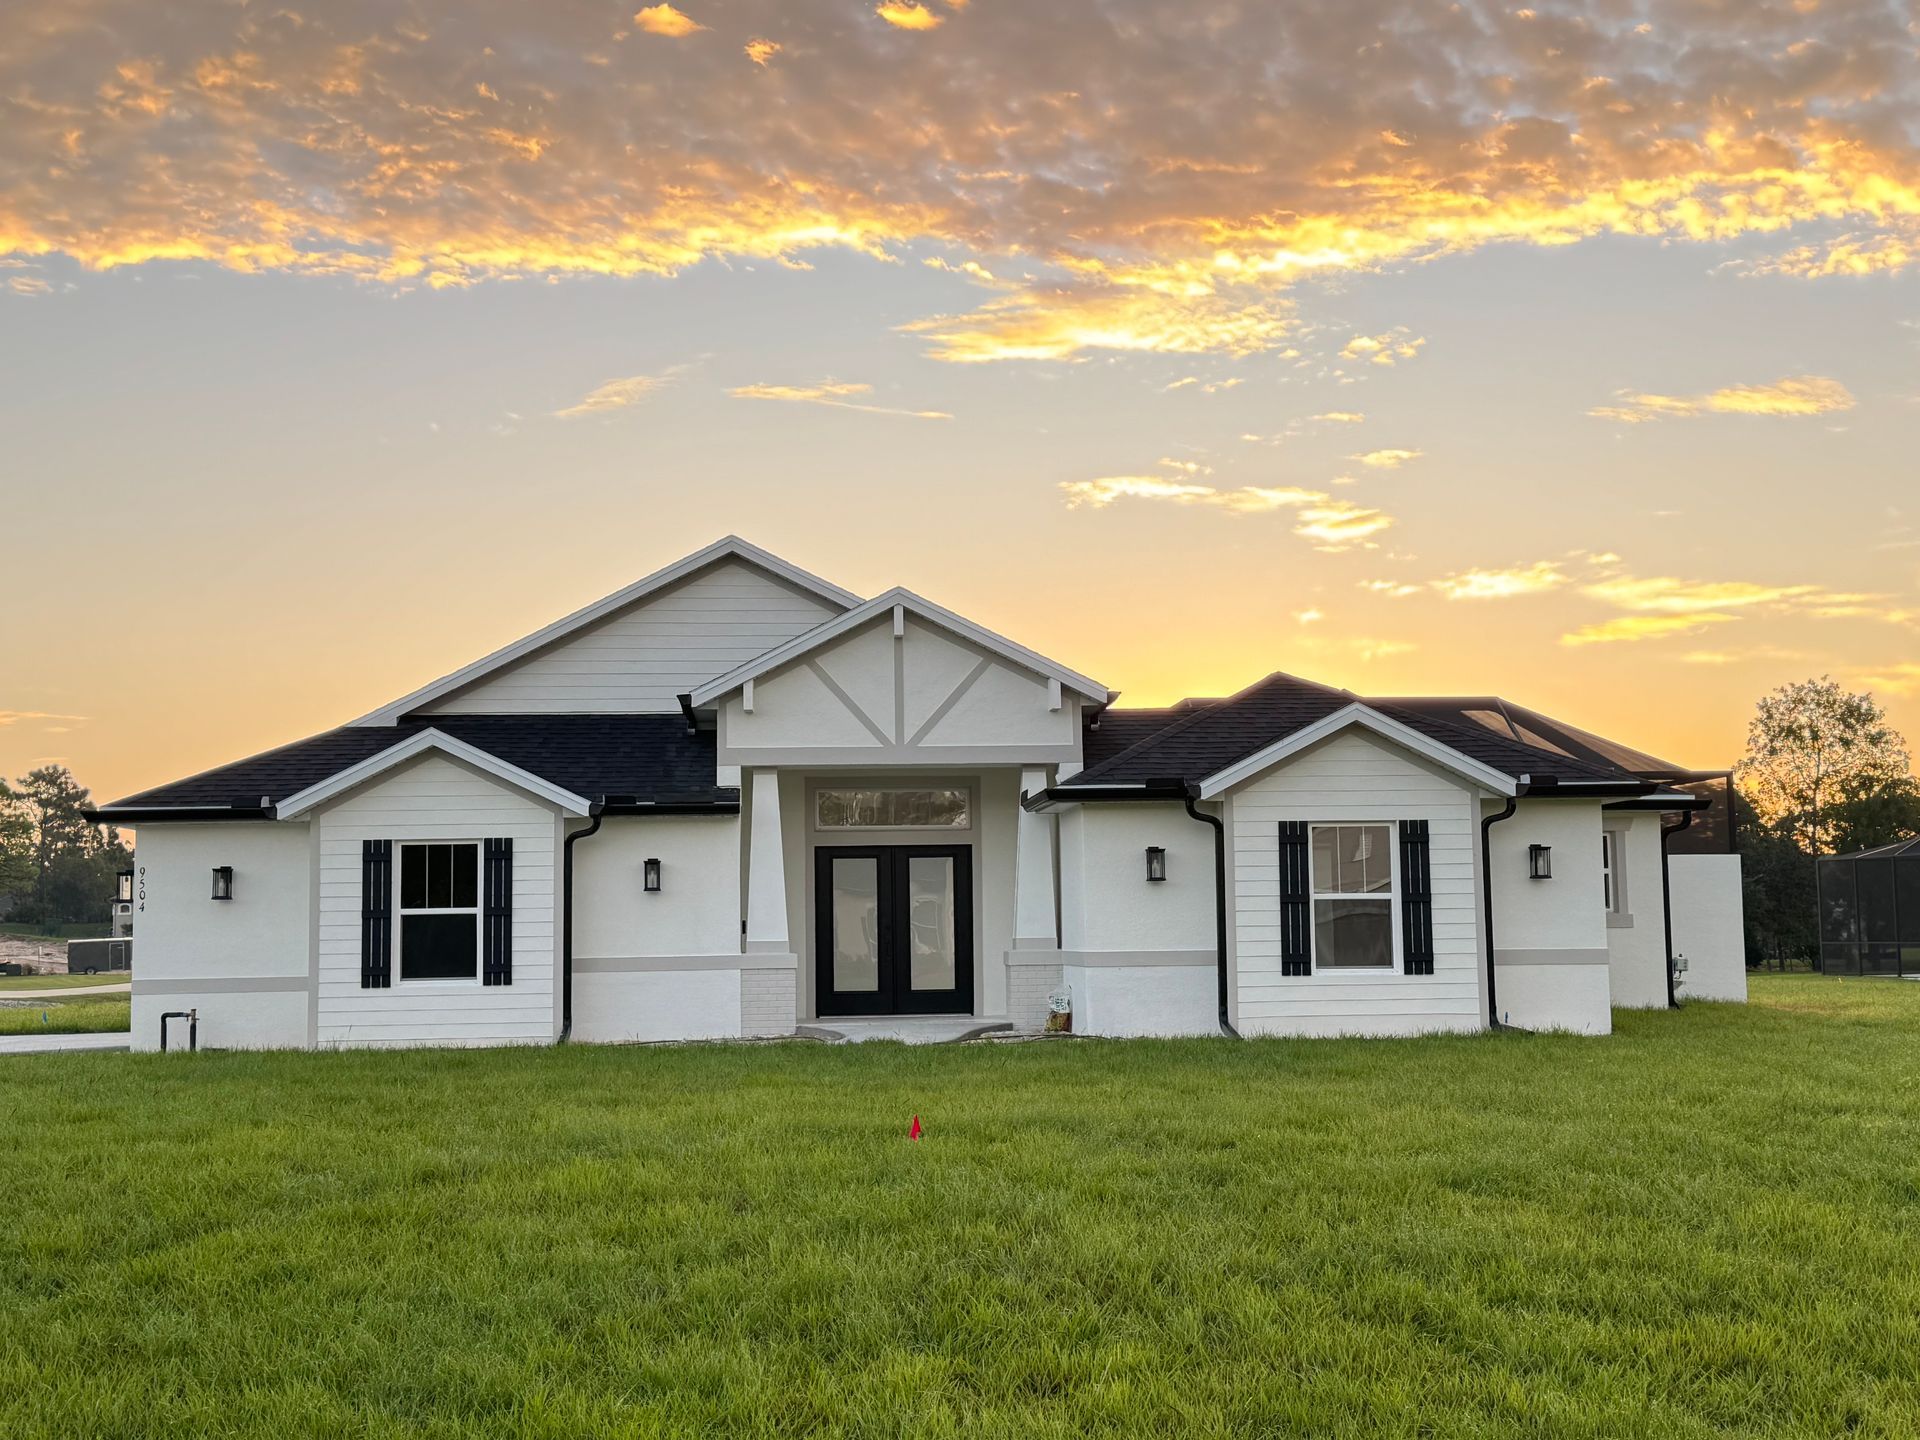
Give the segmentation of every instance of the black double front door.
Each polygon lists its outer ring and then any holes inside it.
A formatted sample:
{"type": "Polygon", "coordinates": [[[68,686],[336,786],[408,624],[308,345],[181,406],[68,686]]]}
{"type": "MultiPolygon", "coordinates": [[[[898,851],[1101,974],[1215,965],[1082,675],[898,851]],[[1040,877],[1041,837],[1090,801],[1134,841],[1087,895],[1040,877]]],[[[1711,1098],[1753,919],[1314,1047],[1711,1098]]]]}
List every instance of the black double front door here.
{"type": "Polygon", "coordinates": [[[816,848],[816,1010],[822,1016],[971,1013],[973,1008],[973,936],[971,850],[968,846],[851,846],[816,848]]]}

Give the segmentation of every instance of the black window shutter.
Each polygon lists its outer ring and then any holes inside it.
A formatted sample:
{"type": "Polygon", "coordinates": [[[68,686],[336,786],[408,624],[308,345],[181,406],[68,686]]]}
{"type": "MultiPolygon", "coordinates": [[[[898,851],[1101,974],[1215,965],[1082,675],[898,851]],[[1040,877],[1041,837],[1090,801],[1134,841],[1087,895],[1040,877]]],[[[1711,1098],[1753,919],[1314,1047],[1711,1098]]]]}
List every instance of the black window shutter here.
{"type": "Polygon", "coordinates": [[[483,947],[483,986],[512,985],[512,838],[492,838],[484,842],[483,947]]]}
{"type": "Polygon", "coordinates": [[[363,840],[362,873],[362,988],[389,988],[391,984],[392,930],[392,841],[363,840]]]}
{"type": "Polygon", "coordinates": [[[1280,822],[1279,827],[1279,862],[1281,886],[1281,952],[1283,976],[1306,976],[1312,974],[1308,826],[1305,822],[1280,822]]]}
{"type": "Polygon", "coordinates": [[[1429,823],[1424,820],[1402,820],[1399,825],[1401,852],[1401,892],[1404,972],[1409,975],[1433,975],[1434,959],[1429,848],[1429,823]]]}

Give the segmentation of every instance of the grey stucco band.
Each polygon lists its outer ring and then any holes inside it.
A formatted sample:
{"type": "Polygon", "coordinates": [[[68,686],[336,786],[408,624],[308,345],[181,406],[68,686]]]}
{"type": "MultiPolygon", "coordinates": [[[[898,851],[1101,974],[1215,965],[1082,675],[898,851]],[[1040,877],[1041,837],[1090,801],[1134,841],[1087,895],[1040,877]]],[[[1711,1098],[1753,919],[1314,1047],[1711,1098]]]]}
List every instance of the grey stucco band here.
{"type": "Polygon", "coordinates": [[[1216,966],[1217,953],[1212,949],[1142,950],[1090,952],[1086,951],[1061,951],[1048,954],[1045,960],[1022,961],[1009,956],[1009,963],[1054,963],[1066,966],[1109,968],[1139,968],[1216,966]]]}
{"type": "Polygon", "coordinates": [[[137,996],[309,992],[312,983],[308,975],[259,977],[228,977],[201,979],[150,980],[135,978],[132,982],[132,995],[137,996]]]}
{"type": "Polygon", "coordinates": [[[738,954],[626,957],[575,957],[573,963],[576,974],[655,973],[666,972],[745,970],[789,970],[797,968],[798,958],[793,952],[753,952],[738,954]]]}
{"type": "Polygon", "coordinates": [[[1605,965],[1609,963],[1609,952],[1605,949],[1570,948],[1566,949],[1497,949],[1495,953],[1496,963],[1502,966],[1579,965],[1605,965]]]}

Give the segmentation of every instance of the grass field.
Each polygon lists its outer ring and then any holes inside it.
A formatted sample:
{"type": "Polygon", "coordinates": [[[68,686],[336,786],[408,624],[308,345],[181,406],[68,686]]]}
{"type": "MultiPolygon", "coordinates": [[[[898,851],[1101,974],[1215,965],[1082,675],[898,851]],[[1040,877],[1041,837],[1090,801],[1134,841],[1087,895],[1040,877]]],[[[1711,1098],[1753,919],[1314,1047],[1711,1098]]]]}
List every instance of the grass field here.
{"type": "Polygon", "coordinates": [[[91,975],[79,974],[70,975],[62,974],[15,976],[0,976],[0,1000],[11,997],[17,992],[33,992],[54,989],[79,988],[130,983],[130,972],[123,971],[91,975]]]}
{"type": "Polygon", "coordinates": [[[0,1060],[0,1433],[11,1437],[795,1435],[1902,1436],[1920,1431],[1920,985],[1769,976],[1749,1006],[1621,1015],[1612,1040],[1503,1035],[1399,1042],[1064,1042],[918,1049],[805,1045],[288,1055],[50,1056],[0,1060]]]}
{"type": "Polygon", "coordinates": [[[40,939],[70,939],[101,938],[109,935],[111,926],[106,922],[75,922],[47,926],[12,923],[0,923],[0,936],[40,939]]]}
{"type": "Polygon", "coordinates": [[[0,1035],[97,1033],[127,1031],[130,1025],[130,999],[125,995],[61,997],[36,1003],[0,1005],[0,1035]]]}

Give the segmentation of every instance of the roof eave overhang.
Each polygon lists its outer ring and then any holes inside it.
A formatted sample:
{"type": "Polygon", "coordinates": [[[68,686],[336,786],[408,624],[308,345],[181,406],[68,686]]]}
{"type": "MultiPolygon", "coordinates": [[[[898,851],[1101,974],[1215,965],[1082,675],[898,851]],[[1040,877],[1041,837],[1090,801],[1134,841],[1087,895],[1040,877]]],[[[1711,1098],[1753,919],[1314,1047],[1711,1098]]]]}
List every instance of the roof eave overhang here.
{"type": "Polygon", "coordinates": [[[200,822],[246,820],[259,821],[273,818],[269,807],[193,805],[188,806],[109,805],[81,811],[82,817],[92,824],[140,824],[170,822],[200,822]]]}
{"type": "Polygon", "coordinates": [[[1195,787],[1186,782],[1177,780],[1155,780],[1143,782],[1053,786],[1038,792],[1022,794],[1021,805],[1027,812],[1040,814],[1053,813],[1074,804],[1112,802],[1146,803],[1151,802],[1181,802],[1195,795],[1195,787]]]}

